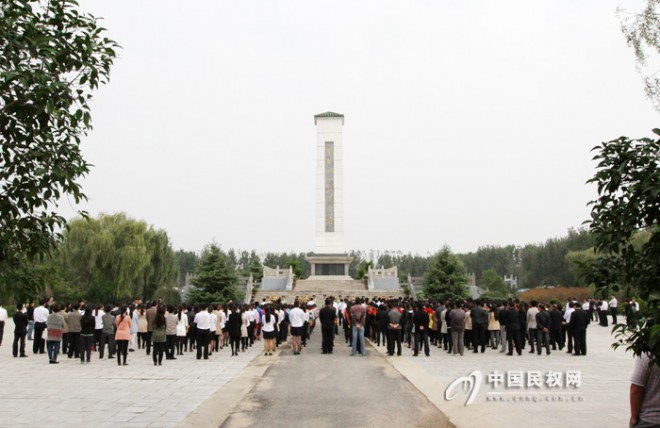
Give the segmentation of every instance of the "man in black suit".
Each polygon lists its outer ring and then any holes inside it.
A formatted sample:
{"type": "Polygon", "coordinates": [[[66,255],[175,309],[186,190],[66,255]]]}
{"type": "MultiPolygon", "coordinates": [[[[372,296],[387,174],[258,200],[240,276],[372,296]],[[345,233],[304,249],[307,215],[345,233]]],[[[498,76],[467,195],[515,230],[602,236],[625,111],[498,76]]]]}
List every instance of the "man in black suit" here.
{"type": "Polygon", "coordinates": [[[13,342],[12,351],[14,357],[19,357],[19,341],[20,343],[20,357],[24,358],[28,356],[25,352],[25,342],[28,326],[29,321],[27,315],[23,311],[23,304],[17,304],[17,312],[14,314],[13,319],[15,327],[14,332],[14,338],[13,342]]]}
{"type": "Polygon", "coordinates": [[[505,314],[506,320],[506,333],[508,345],[508,356],[512,356],[514,346],[518,355],[522,355],[521,332],[521,328],[519,312],[515,307],[515,303],[511,300],[508,305],[508,308],[505,314]]]}
{"type": "Polygon", "coordinates": [[[542,352],[542,347],[545,346],[547,355],[550,355],[550,338],[551,320],[549,312],[546,309],[544,304],[538,304],[539,312],[535,315],[536,321],[536,332],[537,352],[540,356],[542,352]]]}
{"type": "Polygon", "coordinates": [[[319,312],[319,319],[321,323],[322,341],[322,354],[332,354],[333,348],[335,321],[337,317],[336,311],[332,305],[332,300],[328,298],[325,301],[325,305],[319,312]]]}
{"type": "Polygon", "coordinates": [[[564,346],[564,337],[562,333],[562,328],[563,314],[559,309],[557,304],[553,304],[552,308],[549,312],[550,318],[550,341],[552,345],[552,350],[556,350],[557,348],[561,351],[564,346]]]}
{"type": "Polygon", "coordinates": [[[585,357],[587,353],[586,340],[586,329],[590,322],[590,318],[588,313],[584,311],[579,303],[573,303],[574,310],[570,317],[569,324],[573,332],[574,340],[574,356],[585,355],[585,357]]]}
{"type": "Polygon", "coordinates": [[[477,353],[480,346],[482,354],[485,352],[486,340],[486,334],[488,327],[488,313],[482,306],[481,300],[477,300],[474,308],[470,312],[470,316],[472,320],[473,338],[473,346],[474,348],[473,353],[477,353]]]}
{"type": "Polygon", "coordinates": [[[415,331],[415,344],[413,356],[417,356],[419,352],[423,347],[425,355],[428,357],[430,353],[428,337],[429,323],[430,322],[428,313],[424,311],[424,306],[420,302],[417,307],[417,311],[413,315],[413,320],[415,331]]]}

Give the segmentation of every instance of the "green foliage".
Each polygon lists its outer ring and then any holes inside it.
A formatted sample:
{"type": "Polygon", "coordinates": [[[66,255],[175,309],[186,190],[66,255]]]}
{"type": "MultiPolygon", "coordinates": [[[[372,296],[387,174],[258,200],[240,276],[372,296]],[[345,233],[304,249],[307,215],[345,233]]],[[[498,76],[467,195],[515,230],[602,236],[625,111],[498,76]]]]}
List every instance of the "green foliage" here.
{"type": "Polygon", "coordinates": [[[353,278],[362,279],[360,272],[365,262],[366,256],[363,252],[359,251],[351,251],[347,254],[353,259],[349,266],[349,273],[348,271],[349,276],[353,278]]]}
{"type": "Polygon", "coordinates": [[[424,277],[424,296],[432,299],[449,298],[456,299],[468,297],[468,291],[466,286],[467,280],[465,272],[465,268],[459,257],[452,253],[448,247],[445,247],[434,255],[429,262],[430,268],[429,272],[424,277]]]}
{"type": "Polygon", "coordinates": [[[502,247],[496,246],[485,246],[479,247],[477,251],[461,255],[460,256],[465,265],[468,272],[475,272],[477,285],[482,283],[482,273],[489,269],[494,269],[499,276],[510,275],[517,272],[518,261],[517,256],[518,249],[512,245],[502,247]]]}
{"type": "Polygon", "coordinates": [[[168,304],[174,304],[172,305],[180,304],[182,300],[181,295],[177,289],[171,286],[166,286],[157,289],[153,295],[153,299],[161,299],[163,303],[168,304]]]}
{"type": "Polygon", "coordinates": [[[569,229],[567,236],[547,240],[544,244],[536,245],[527,245],[520,250],[520,264],[519,287],[524,288],[532,288],[545,285],[556,286],[556,285],[572,287],[579,285],[579,279],[575,274],[570,264],[566,259],[566,255],[571,251],[577,251],[587,249],[594,245],[591,237],[588,231],[569,229]]]}
{"type": "Polygon", "coordinates": [[[385,251],[378,259],[376,265],[385,268],[390,268],[397,265],[400,275],[405,277],[409,274],[416,277],[422,276],[429,270],[429,261],[430,257],[421,256],[416,254],[402,254],[398,252],[385,251]]]}
{"type": "Polygon", "coordinates": [[[251,252],[241,251],[237,263],[237,269],[240,275],[248,278],[251,274],[255,282],[260,282],[263,276],[263,266],[259,257],[253,249],[251,252]]]}
{"type": "Polygon", "coordinates": [[[368,274],[369,268],[373,268],[373,263],[370,261],[363,261],[358,271],[357,279],[362,280],[366,280],[368,274]]]}
{"type": "Polygon", "coordinates": [[[105,31],[93,16],[78,12],[76,1],[56,0],[45,1],[4,0],[0,7],[0,181],[0,280],[2,293],[18,296],[44,291],[37,282],[38,278],[29,278],[30,264],[36,262],[36,256],[47,254],[54,248],[66,221],[52,209],[62,197],[69,197],[77,203],[85,198],[78,180],[89,172],[89,165],[81,156],[80,141],[91,129],[90,101],[94,90],[108,81],[110,68],[116,55],[117,44],[104,36],[105,31]]]}
{"type": "Polygon", "coordinates": [[[293,273],[295,273],[297,278],[307,278],[311,273],[311,267],[306,258],[307,255],[311,255],[311,253],[307,254],[303,253],[277,253],[267,252],[264,258],[263,265],[271,268],[275,268],[278,266],[282,269],[288,268],[289,266],[293,266],[298,271],[293,273]]]}
{"type": "MultiPolygon", "coordinates": [[[[598,198],[590,203],[592,207],[591,219],[588,223],[595,242],[595,247],[600,255],[593,264],[589,279],[601,289],[611,287],[616,293],[619,285],[636,287],[641,298],[648,301],[648,309],[641,314],[642,320],[636,331],[630,331],[626,325],[616,327],[618,339],[614,346],[625,346],[637,356],[648,352],[654,364],[660,362],[660,296],[657,291],[660,280],[660,194],[660,141],[646,138],[634,140],[624,137],[604,143],[592,149],[597,152],[594,158],[598,163],[595,175],[589,182],[597,185],[598,198]],[[640,231],[645,231],[649,238],[633,238],[640,231]]],[[[660,130],[653,131],[660,135],[660,130]]]]}
{"type": "Polygon", "coordinates": [[[190,303],[223,303],[231,300],[236,301],[240,300],[244,297],[238,289],[238,278],[229,258],[216,244],[210,244],[203,252],[198,267],[197,276],[193,281],[194,288],[187,293],[186,300],[190,303]]]}
{"type": "Polygon", "coordinates": [[[569,268],[578,280],[578,286],[585,287],[589,285],[588,276],[592,266],[596,259],[597,255],[593,247],[585,250],[575,251],[571,251],[566,254],[565,259],[569,264],[569,268]]]}
{"type": "Polygon", "coordinates": [[[183,288],[185,285],[185,280],[186,274],[191,274],[195,272],[198,264],[199,259],[197,255],[194,251],[186,251],[179,249],[175,254],[175,258],[177,262],[179,274],[178,281],[179,288],[183,288]]]}
{"type": "Polygon", "coordinates": [[[98,302],[114,301],[138,297],[151,298],[156,289],[163,286],[172,286],[176,283],[177,271],[176,261],[166,233],[161,230],[155,230],[144,222],[131,219],[122,213],[111,215],[101,215],[97,218],[79,219],[71,221],[52,261],[61,271],[67,283],[76,288],[87,300],[98,302]]]}
{"type": "Polygon", "coordinates": [[[623,9],[619,9],[618,13],[620,17],[626,15],[621,21],[621,28],[626,39],[628,45],[634,49],[637,62],[637,69],[643,78],[645,87],[645,93],[656,109],[660,111],[660,79],[657,75],[657,70],[653,69],[648,70],[648,57],[651,55],[656,55],[660,54],[660,11],[657,9],[660,4],[660,0],[646,0],[646,6],[641,12],[633,14],[627,14],[623,9]]]}
{"type": "Polygon", "coordinates": [[[502,278],[495,269],[489,268],[482,273],[481,278],[480,287],[486,290],[491,295],[499,297],[508,297],[510,290],[502,278]]]}
{"type": "Polygon", "coordinates": [[[486,269],[493,268],[500,276],[509,275],[514,275],[518,277],[519,285],[524,288],[532,288],[544,285],[552,285],[573,286],[578,284],[579,279],[570,263],[566,259],[566,254],[571,251],[583,250],[593,246],[589,232],[582,229],[569,229],[567,235],[559,238],[548,239],[545,243],[528,244],[523,247],[517,247],[510,245],[502,247],[494,246],[482,246],[475,252],[460,255],[468,272],[475,272],[477,284],[481,284],[482,280],[481,275],[486,269]]]}

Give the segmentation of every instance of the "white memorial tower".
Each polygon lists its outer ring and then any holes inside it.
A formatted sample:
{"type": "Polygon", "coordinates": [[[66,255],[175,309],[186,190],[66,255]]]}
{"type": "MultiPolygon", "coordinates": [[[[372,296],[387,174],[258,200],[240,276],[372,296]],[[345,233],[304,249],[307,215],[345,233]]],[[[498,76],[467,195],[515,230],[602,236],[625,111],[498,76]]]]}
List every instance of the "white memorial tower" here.
{"type": "Polygon", "coordinates": [[[352,260],[345,252],[344,245],[343,188],[343,139],[342,130],[344,123],[344,115],[332,112],[326,112],[313,116],[317,130],[316,147],[316,187],[315,250],[313,255],[307,258],[311,265],[311,279],[333,279],[344,280],[349,279],[348,268],[352,260]]]}

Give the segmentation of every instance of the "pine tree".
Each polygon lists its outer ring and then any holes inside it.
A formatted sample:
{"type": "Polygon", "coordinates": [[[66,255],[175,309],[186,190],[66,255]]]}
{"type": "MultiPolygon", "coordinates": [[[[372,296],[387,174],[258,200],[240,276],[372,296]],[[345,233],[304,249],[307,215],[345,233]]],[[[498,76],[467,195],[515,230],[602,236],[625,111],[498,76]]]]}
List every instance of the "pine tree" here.
{"type": "Polygon", "coordinates": [[[446,298],[457,299],[461,299],[468,296],[468,292],[466,286],[467,281],[465,273],[465,268],[462,262],[458,256],[452,253],[448,247],[445,247],[432,257],[429,264],[429,270],[424,278],[424,294],[427,298],[434,299],[446,298]]]}
{"type": "Polygon", "coordinates": [[[238,277],[226,254],[223,253],[217,245],[211,243],[203,253],[198,266],[197,276],[193,281],[194,289],[189,292],[187,296],[187,301],[191,303],[222,303],[232,300],[236,301],[241,300],[242,294],[238,289],[238,277]]]}

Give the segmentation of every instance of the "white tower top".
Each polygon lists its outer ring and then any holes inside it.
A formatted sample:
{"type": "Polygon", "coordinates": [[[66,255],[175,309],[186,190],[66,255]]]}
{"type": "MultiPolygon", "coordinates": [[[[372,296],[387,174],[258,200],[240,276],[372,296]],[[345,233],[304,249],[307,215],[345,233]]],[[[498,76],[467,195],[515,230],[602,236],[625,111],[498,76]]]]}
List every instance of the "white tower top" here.
{"type": "Polygon", "coordinates": [[[344,243],[343,190],[343,146],[342,129],[344,122],[344,115],[332,112],[326,112],[313,116],[317,130],[316,213],[315,231],[315,254],[345,254],[344,243]]]}

